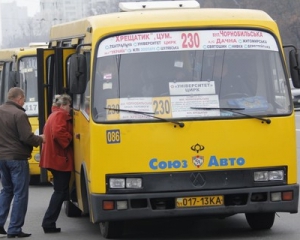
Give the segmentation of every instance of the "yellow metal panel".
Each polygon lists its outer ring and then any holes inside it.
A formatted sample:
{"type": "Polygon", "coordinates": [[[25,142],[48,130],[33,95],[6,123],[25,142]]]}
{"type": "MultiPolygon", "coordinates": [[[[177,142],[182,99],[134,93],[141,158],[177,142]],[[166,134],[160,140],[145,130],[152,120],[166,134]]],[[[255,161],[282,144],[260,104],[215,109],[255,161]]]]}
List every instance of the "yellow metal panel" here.
{"type": "Polygon", "coordinates": [[[91,162],[91,178],[93,179],[90,191],[104,193],[106,188],[105,182],[103,182],[103,175],[113,173],[135,173],[144,172],[150,173],[180,171],[192,171],[199,170],[203,171],[231,169],[256,168],[270,166],[278,166],[289,165],[289,174],[288,183],[292,184],[297,182],[297,174],[295,144],[295,131],[287,131],[287,129],[294,129],[294,118],[290,116],[286,117],[274,118],[271,124],[263,124],[257,119],[185,122],[185,128],[174,128],[171,123],[157,123],[121,125],[101,125],[91,124],[91,157],[98,160],[91,162]],[[119,129],[121,142],[118,144],[108,144],[106,140],[106,129],[119,129]],[[201,155],[204,159],[203,165],[199,167],[193,163],[193,157],[201,155]],[[190,149],[197,144],[204,146],[204,150],[198,153],[190,149]],[[169,166],[164,169],[157,167],[160,161],[169,162],[169,166]],[[157,159],[153,164],[157,169],[150,168],[151,159],[157,159]],[[174,161],[180,161],[180,167],[174,167],[174,161]],[[284,153],[279,151],[279,149],[284,149],[284,153]],[[282,139],[289,139],[289,141],[282,141],[282,139]],[[121,161],[123,164],[116,164],[121,161]]]}

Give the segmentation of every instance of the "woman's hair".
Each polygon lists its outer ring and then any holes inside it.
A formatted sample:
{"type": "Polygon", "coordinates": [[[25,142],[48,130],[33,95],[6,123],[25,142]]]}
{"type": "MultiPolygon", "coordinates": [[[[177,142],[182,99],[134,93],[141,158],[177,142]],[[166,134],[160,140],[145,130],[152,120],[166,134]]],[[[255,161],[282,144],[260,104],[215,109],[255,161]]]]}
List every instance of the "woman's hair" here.
{"type": "Polygon", "coordinates": [[[61,106],[69,105],[72,101],[71,95],[70,97],[68,94],[63,94],[59,96],[56,102],[56,106],[60,106],[63,105],[61,106]]]}
{"type": "Polygon", "coordinates": [[[55,95],[54,98],[52,106],[55,106],[60,107],[60,104],[58,103],[59,97],[62,95],[55,95]]]}

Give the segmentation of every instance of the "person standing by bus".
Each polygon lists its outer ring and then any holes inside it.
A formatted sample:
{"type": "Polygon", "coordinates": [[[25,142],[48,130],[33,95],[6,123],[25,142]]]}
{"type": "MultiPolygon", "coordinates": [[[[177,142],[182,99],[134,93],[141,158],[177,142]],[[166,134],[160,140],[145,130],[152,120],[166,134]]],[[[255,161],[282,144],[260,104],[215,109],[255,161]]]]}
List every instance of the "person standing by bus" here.
{"type": "Polygon", "coordinates": [[[28,160],[30,157],[34,146],[36,147],[43,143],[45,139],[44,135],[36,136],[33,132],[24,108],[25,98],[24,92],[21,88],[15,87],[9,90],[6,103],[0,106],[0,124],[1,128],[0,133],[0,167],[2,187],[3,187],[0,194],[0,234],[7,235],[8,238],[22,237],[28,237],[32,234],[22,232],[22,225],[23,227],[28,205],[29,183],[30,178],[28,160]],[[4,226],[9,213],[12,200],[13,200],[10,221],[7,232],[5,231],[4,226]]]}
{"type": "Polygon", "coordinates": [[[57,233],[61,231],[61,228],[56,228],[56,222],[59,216],[63,202],[68,199],[70,177],[71,179],[71,173],[74,169],[73,145],[72,143],[73,133],[72,118],[70,114],[71,106],[71,97],[66,94],[62,94],[56,102],[56,107],[52,108],[52,112],[45,124],[44,129],[44,133],[46,137],[46,141],[42,147],[40,167],[48,169],[53,174],[53,185],[54,191],[52,195],[46,212],[42,222],[42,226],[45,233],[57,233]]]}

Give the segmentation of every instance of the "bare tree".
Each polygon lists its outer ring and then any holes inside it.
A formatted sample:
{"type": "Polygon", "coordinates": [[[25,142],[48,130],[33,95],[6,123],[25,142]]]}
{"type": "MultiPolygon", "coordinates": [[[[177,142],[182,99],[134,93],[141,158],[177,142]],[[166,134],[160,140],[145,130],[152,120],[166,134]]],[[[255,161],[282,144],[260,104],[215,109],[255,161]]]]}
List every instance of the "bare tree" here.
{"type": "MultiPolygon", "coordinates": [[[[200,4],[201,8],[235,8],[258,9],[262,10],[268,13],[277,23],[281,32],[282,38],[284,44],[293,44],[300,47],[300,16],[298,13],[298,9],[300,9],[300,0],[266,0],[262,1],[244,0],[197,0],[200,4]]],[[[20,37],[16,34],[13,36],[9,36],[10,41],[3,43],[3,47],[11,47],[27,45],[27,42],[32,41],[47,41],[50,27],[52,25],[41,22],[38,23],[31,19],[22,23],[22,36],[20,37]]],[[[100,1],[96,6],[88,5],[86,9],[85,17],[94,15],[110,13],[119,11],[118,5],[120,1],[134,1],[132,0],[111,0],[109,1],[100,1]]],[[[86,4],[91,4],[91,2],[87,0],[86,4]]]]}

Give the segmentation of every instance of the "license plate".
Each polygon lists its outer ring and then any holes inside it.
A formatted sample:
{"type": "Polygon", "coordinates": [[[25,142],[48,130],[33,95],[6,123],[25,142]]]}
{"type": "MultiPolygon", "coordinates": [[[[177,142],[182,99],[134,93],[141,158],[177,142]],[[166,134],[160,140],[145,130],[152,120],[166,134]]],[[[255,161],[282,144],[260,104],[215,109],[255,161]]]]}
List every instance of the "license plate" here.
{"type": "Polygon", "coordinates": [[[223,196],[200,196],[196,197],[187,197],[177,198],[176,200],[176,204],[178,208],[193,207],[215,206],[220,206],[224,205],[224,200],[223,196]]]}

